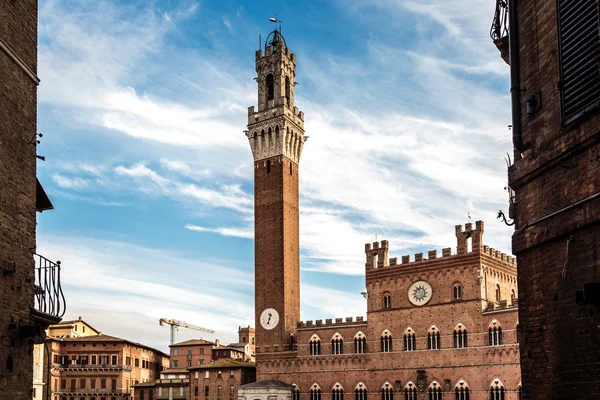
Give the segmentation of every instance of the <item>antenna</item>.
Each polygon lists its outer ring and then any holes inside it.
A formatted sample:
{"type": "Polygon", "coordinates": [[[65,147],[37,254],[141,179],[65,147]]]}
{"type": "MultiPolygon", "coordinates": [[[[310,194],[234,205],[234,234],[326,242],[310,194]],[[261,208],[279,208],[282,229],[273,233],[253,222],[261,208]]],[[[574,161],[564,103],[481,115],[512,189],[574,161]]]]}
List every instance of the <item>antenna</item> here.
{"type": "Polygon", "coordinates": [[[471,221],[470,211],[469,213],[468,211],[468,220],[471,221]]]}

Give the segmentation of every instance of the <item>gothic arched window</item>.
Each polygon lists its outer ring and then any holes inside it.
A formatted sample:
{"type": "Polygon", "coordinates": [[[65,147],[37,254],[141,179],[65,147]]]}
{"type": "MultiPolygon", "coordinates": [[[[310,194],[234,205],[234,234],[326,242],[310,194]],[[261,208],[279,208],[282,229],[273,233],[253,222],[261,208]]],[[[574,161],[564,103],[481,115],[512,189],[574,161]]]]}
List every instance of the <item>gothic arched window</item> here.
{"type": "Polygon", "coordinates": [[[366,386],[362,383],[360,383],[356,386],[355,391],[355,400],[367,400],[367,390],[366,386]]]}
{"type": "Polygon", "coordinates": [[[488,334],[489,332],[489,345],[492,346],[502,345],[503,341],[502,336],[502,330],[501,326],[497,320],[493,320],[489,327],[488,334]]]}
{"type": "Polygon", "coordinates": [[[500,380],[496,379],[497,380],[494,380],[490,386],[490,400],[505,400],[505,391],[504,386],[500,380]]]}
{"type": "Polygon", "coordinates": [[[428,392],[429,396],[429,400],[442,400],[442,389],[438,382],[434,381],[429,387],[428,392]]]}
{"type": "Polygon", "coordinates": [[[466,382],[462,380],[460,380],[455,387],[455,400],[470,400],[470,391],[468,386],[466,382]]]}
{"type": "Polygon", "coordinates": [[[431,350],[439,350],[441,347],[441,339],[439,329],[438,329],[434,326],[432,326],[429,330],[427,335],[428,343],[428,349],[431,350]]]}
{"type": "Polygon", "coordinates": [[[362,332],[359,332],[355,335],[354,340],[354,347],[355,353],[366,353],[366,338],[362,332]]]}
{"type": "Polygon", "coordinates": [[[320,343],[320,339],[317,335],[313,335],[309,342],[309,354],[312,355],[319,355],[321,354],[320,343]]]}
{"type": "Polygon", "coordinates": [[[414,332],[411,328],[407,328],[407,329],[404,334],[404,350],[407,351],[412,351],[416,350],[416,336],[414,332]]]}
{"type": "Polygon", "coordinates": [[[297,385],[295,384],[293,384],[292,387],[292,400],[300,400],[300,391],[297,385]]]}
{"type": "Polygon", "coordinates": [[[393,388],[389,382],[387,382],[382,386],[381,391],[381,396],[382,394],[381,400],[393,400],[393,395],[394,393],[393,388]]]}
{"type": "Polygon", "coordinates": [[[332,354],[343,354],[343,340],[342,336],[338,333],[337,333],[332,337],[331,341],[332,349],[332,354]]]}
{"type": "Polygon", "coordinates": [[[344,400],[344,391],[342,386],[338,383],[336,383],[332,389],[332,400],[344,400]]]}
{"type": "Polygon", "coordinates": [[[265,82],[266,93],[266,97],[267,101],[269,100],[273,100],[274,98],[274,79],[273,74],[269,73],[266,77],[265,82]]]}
{"type": "Polygon", "coordinates": [[[309,393],[310,395],[310,400],[321,400],[321,390],[319,386],[316,383],[312,385],[312,386],[309,393]]]}
{"type": "Polygon", "coordinates": [[[405,400],[417,400],[417,389],[415,385],[411,382],[409,382],[406,386],[404,391],[405,395],[405,400]]]}
{"type": "Polygon", "coordinates": [[[381,345],[381,351],[384,352],[392,352],[393,349],[392,344],[393,343],[391,333],[387,330],[385,330],[382,334],[380,339],[381,345]]]}
{"type": "Polygon", "coordinates": [[[455,328],[453,334],[454,349],[455,348],[463,348],[468,346],[467,339],[468,338],[466,329],[462,323],[459,323],[455,328]]]}

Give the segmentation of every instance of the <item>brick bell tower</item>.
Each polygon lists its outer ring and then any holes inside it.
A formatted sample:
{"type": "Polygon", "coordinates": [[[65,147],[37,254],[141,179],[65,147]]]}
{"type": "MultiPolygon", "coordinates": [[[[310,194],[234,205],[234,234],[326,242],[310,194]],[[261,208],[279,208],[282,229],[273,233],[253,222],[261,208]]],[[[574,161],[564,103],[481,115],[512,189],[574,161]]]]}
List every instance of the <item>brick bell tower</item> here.
{"type": "Polygon", "coordinates": [[[304,135],[304,115],[294,104],[294,78],[296,74],[296,56],[292,54],[279,30],[274,30],[268,37],[263,48],[256,51],[256,66],[258,89],[258,109],[252,106],[248,110],[248,126],[247,135],[254,159],[255,241],[255,303],[256,351],[258,360],[261,353],[287,350],[294,339],[296,324],[300,319],[299,250],[299,162],[304,143],[308,137],[304,135]]]}

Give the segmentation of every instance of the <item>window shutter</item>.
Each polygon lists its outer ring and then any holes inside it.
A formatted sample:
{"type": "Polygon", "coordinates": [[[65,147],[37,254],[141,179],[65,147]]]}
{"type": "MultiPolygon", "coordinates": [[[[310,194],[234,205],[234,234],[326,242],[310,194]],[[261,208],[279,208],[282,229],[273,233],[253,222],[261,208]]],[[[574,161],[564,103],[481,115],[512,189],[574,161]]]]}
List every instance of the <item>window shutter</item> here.
{"type": "Polygon", "coordinates": [[[562,107],[563,119],[565,124],[572,122],[598,106],[600,102],[600,23],[599,0],[558,0],[560,68],[562,93],[562,107]]]}

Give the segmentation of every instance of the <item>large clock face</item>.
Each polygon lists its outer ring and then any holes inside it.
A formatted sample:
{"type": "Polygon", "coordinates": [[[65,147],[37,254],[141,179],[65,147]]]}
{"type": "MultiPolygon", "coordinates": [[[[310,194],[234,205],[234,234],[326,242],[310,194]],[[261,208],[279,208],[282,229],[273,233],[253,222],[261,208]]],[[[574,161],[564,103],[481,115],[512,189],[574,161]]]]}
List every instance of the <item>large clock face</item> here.
{"type": "Polygon", "coordinates": [[[260,318],[260,323],[262,327],[266,330],[272,330],[278,325],[279,321],[279,314],[275,309],[271,308],[267,308],[261,313],[260,318]]]}
{"type": "Polygon", "coordinates": [[[424,305],[428,303],[432,296],[432,287],[428,282],[424,281],[417,281],[410,286],[408,290],[408,296],[409,300],[413,305],[420,306],[424,305]]]}

